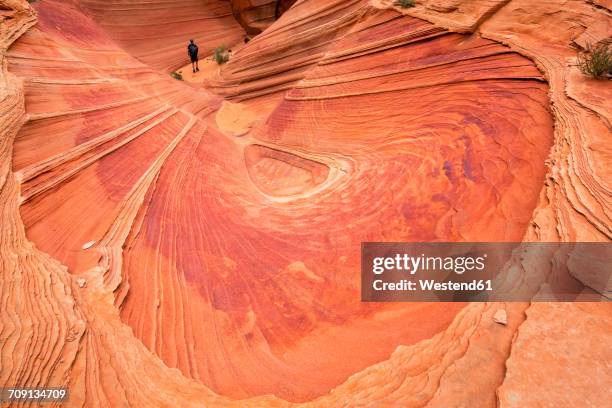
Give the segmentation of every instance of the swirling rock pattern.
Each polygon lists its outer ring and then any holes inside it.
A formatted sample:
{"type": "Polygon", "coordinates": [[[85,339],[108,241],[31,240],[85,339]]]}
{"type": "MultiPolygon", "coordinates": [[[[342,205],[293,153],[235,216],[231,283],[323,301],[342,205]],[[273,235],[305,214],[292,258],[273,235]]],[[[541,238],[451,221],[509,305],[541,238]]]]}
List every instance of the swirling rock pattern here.
{"type": "Polygon", "coordinates": [[[270,26],[275,21],[297,1],[295,0],[267,0],[263,1],[241,0],[231,0],[232,12],[237,22],[243,27],[247,34],[256,35],[260,33],[270,26]]]}
{"type": "Polygon", "coordinates": [[[230,43],[245,34],[233,18],[230,3],[219,1],[144,2],[42,1],[32,9],[24,1],[0,0],[2,76],[0,107],[0,182],[1,250],[0,384],[27,386],[69,386],[73,406],[135,406],[194,405],[285,406],[298,402],[313,406],[370,405],[411,406],[564,404],[602,404],[609,373],[592,379],[584,363],[612,359],[604,346],[577,350],[577,339],[597,335],[598,345],[609,344],[612,329],[608,305],[506,304],[361,304],[359,300],[359,243],[363,241],[476,240],[598,240],[610,240],[610,191],[606,147],[610,135],[609,84],[583,78],[569,62],[576,56],[570,45],[603,35],[601,19],[611,19],[606,6],[575,1],[561,13],[552,1],[535,6],[524,1],[418,2],[414,9],[398,10],[386,2],[301,0],[240,51],[201,89],[172,80],[167,72],[185,63],[184,39],[191,36],[230,43]],[[579,385],[570,396],[546,392],[546,383],[557,389],[574,381],[579,385]],[[524,376],[545,360],[537,391],[524,376]],[[221,125],[229,111],[238,113],[238,134],[221,125]],[[550,350],[568,355],[563,369],[547,355],[550,350]],[[501,308],[507,312],[508,323],[501,327],[492,317],[501,308]],[[539,333],[556,338],[550,349],[539,333]],[[568,319],[560,325],[546,316],[568,319]]]}
{"type": "Polygon", "coordinates": [[[234,18],[226,0],[182,0],[178,2],[160,1],[138,1],[116,0],[112,1],[100,0],[69,0],[95,20],[95,26],[100,27],[123,49],[149,66],[165,71],[179,68],[187,64],[189,60],[186,49],[188,39],[193,39],[199,44],[201,57],[210,54],[214,48],[222,44],[231,45],[241,40],[244,32],[234,18]]]}

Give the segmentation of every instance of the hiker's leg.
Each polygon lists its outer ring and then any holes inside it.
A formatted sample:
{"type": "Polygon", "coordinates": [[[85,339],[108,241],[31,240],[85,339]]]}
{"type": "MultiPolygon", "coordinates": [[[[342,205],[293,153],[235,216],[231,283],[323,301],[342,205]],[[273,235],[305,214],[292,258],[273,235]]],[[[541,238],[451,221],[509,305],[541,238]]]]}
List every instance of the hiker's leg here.
{"type": "Polygon", "coordinates": [[[198,66],[199,60],[196,60],[195,64],[197,72],[198,70],[199,72],[199,64],[198,66]]]}

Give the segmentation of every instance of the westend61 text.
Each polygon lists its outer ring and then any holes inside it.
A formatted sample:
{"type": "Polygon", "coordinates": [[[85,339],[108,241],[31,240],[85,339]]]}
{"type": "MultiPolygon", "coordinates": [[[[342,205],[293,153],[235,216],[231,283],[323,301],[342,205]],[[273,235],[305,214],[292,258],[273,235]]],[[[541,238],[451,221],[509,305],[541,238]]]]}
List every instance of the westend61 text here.
{"type": "Polygon", "coordinates": [[[373,289],[376,291],[414,291],[418,290],[425,291],[492,291],[493,289],[491,280],[474,280],[467,282],[452,282],[454,281],[438,282],[430,279],[428,280],[418,280],[418,285],[416,281],[402,280],[395,282],[385,282],[382,280],[377,280],[373,281],[373,289]]]}

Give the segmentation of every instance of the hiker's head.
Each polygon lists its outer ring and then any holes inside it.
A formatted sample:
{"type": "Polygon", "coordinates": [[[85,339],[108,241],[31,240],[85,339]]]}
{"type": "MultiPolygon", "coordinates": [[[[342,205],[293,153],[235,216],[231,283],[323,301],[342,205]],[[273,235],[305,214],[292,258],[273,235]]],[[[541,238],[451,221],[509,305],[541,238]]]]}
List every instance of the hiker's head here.
{"type": "Polygon", "coordinates": [[[194,42],[194,41],[195,40],[191,39],[189,40],[192,45],[194,42]]]}

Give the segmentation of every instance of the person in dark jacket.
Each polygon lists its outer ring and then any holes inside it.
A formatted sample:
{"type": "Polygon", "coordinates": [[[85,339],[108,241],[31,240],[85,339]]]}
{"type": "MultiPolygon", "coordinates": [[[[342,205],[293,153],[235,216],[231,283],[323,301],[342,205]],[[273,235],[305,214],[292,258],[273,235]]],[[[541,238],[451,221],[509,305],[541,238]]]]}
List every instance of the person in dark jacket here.
{"type": "Polygon", "coordinates": [[[189,44],[187,48],[188,50],[188,54],[191,60],[192,64],[193,74],[197,71],[199,71],[198,62],[198,47],[195,43],[193,39],[191,39],[189,44]]]}

